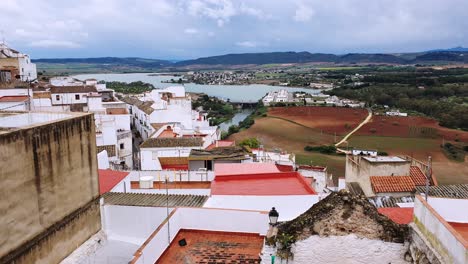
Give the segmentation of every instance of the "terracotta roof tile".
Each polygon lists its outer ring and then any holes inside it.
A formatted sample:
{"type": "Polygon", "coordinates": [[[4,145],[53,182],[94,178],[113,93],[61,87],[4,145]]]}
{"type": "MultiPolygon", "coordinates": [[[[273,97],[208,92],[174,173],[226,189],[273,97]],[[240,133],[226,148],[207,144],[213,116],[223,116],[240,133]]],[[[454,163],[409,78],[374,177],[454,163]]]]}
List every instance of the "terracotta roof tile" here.
{"type": "Polygon", "coordinates": [[[410,169],[410,175],[412,179],[416,186],[425,186],[426,184],[426,177],[419,167],[415,166],[411,166],[410,169]]]}
{"type": "Polygon", "coordinates": [[[135,97],[125,97],[120,100],[128,104],[133,105],[135,106],[146,114],[149,115],[155,110],[152,106],[154,102],[152,101],[142,101],[135,97]]]}
{"type": "Polygon", "coordinates": [[[143,142],[140,146],[142,148],[154,148],[175,147],[202,147],[203,145],[203,139],[201,138],[195,137],[197,138],[150,138],[143,142]]]}
{"type": "Polygon", "coordinates": [[[370,179],[372,187],[374,193],[383,193],[404,192],[411,192],[415,190],[415,184],[410,176],[371,176],[370,179]]]}
{"type": "Polygon", "coordinates": [[[388,208],[378,208],[379,213],[384,215],[391,219],[392,221],[398,224],[409,224],[413,219],[413,214],[414,208],[404,208],[394,207],[390,207],[388,208]]]}

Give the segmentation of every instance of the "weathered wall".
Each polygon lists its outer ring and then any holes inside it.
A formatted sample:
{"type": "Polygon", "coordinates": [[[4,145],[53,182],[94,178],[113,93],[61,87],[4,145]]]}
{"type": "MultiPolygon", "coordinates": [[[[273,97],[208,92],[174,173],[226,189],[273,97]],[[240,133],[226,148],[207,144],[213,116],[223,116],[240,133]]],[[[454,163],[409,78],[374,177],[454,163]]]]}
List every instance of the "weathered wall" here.
{"type": "MultiPolygon", "coordinates": [[[[468,261],[468,251],[464,244],[464,242],[456,232],[432,207],[425,202],[421,196],[417,196],[415,200],[414,213],[414,222],[411,226],[414,232],[412,238],[414,238],[416,234],[423,239],[427,246],[429,248],[433,251],[432,253],[439,258],[440,262],[445,263],[466,264],[468,261]]],[[[423,248],[419,247],[420,252],[428,252],[423,248]]],[[[418,244],[413,243],[413,247],[417,247],[418,244]]],[[[426,254],[428,259],[432,254],[426,254]]],[[[433,198],[430,196],[429,201],[433,198]]]]}
{"type": "Polygon", "coordinates": [[[409,175],[410,167],[411,162],[370,162],[366,160],[359,156],[352,156],[348,155],[346,161],[346,170],[345,172],[346,182],[358,182],[366,196],[372,196],[376,195],[373,192],[369,177],[372,176],[388,176],[392,175],[399,176],[405,176],[409,175]]]}
{"type": "MultiPolygon", "coordinates": [[[[277,257],[275,263],[303,264],[342,263],[356,264],[361,263],[386,263],[399,264],[408,263],[404,258],[407,247],[403,244],[386,242],[379,240],[374,240],[363,238],[359,238],[354,235],[340,236],[322,237],[315,235],[296,243],[292,250],[294,257],[293,259],[283,260],[277,257]]],[[[276,249],[268,246],[262,250],[262,264],[267,264],[271,263],[271,259],[270,254],[275,254],[276,249]]]]}
{"type": "Polygon", "coordinates": [[[0,263],[31,264],[31,263],[40,264],[47,264],[58,263],[65,258],[83,243],[88,240],[91,236],[99,231],[101,227],[100,216],[100,210],[99,199],[95,199],[66,217],[26,243],[19,247],[8,255],[0,259],[0,263]]]}
{"type": "MultiPolygon", "coordinates": [[[[3,256],[41,234],[76,210],[88,204],[99,196],[95,139],[95,129],[93,115],[81,115],[74,118],[39,126],[27,128],[0,135],[0,178],[2,182],[0,189],[0,250],[0,256],[3,256]]],[[[82,236],[75,235],[72,231],[65,227],[64,234],[69,238],[61,241],[61,254],[68,253],[65,249],[78,245],[82,242],[79,238],[92,235],[91,230],[85,229],[81,232],[90,233],[82,236]]],[[[39,244],[34,246],[37,256],[46,257],[53,246],[48,244],[49,250],[39,244]]],[[[88,222],[89,226],[93,226],[93,222],[88,222]]]]}

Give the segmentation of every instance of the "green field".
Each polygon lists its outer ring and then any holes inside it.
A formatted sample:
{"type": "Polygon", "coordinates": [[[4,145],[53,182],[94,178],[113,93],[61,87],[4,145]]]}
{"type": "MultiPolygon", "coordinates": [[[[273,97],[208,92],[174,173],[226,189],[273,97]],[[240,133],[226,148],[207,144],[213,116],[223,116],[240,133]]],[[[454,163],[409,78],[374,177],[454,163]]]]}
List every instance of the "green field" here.
{"type": "Polygon", "coordinates": [[[404,153],[409,154],[413,152],[425,152],[440,151],[439,147],[440,141],[435,139],[423,138],[410,138],[396,137],[374,136],[352,136],[348,142],[350,148],[352,147],[359,148],[376,149],[379,151],[383,151],[396,154],[403,152],[404,153]]]}

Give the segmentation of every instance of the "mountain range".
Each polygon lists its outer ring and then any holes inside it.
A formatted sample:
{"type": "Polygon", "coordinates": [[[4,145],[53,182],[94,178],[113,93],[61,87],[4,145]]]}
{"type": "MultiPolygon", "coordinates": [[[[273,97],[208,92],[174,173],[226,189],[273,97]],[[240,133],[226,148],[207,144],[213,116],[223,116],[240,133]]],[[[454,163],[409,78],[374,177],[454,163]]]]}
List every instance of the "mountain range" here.
{"type": "Polygon", "coordinates": [[[329,54],[325,53],[295,52],[244,53],[242,54],[230,54],[206,57],[190,60],[184,60],[175,62],[167,60],[151,59],[131,57],[127,58],[108,57],[96,58],[73,58],[51,59],[37,59],[32,61],[39,64],[39,69],[42,65],[59,64],[67,64],[65,65],[82,64],[99,65],[109,68],[117,68],[122,69],[133,68],[145,70],[159,69],[166,68],[170,69],[187,68],[205,68],[225,66],[229,67],[247,65],[282,64],[299,63],[323,63],[346,64],[370,64],[374,63],[395,64],[418,64],[441,63],[468,63],[468,48],[457,47],[449,49],[433,50],[423,52],[411,53],[394,53],[390,54],[374,53],[350,53],[342,55],[329,54]]]}

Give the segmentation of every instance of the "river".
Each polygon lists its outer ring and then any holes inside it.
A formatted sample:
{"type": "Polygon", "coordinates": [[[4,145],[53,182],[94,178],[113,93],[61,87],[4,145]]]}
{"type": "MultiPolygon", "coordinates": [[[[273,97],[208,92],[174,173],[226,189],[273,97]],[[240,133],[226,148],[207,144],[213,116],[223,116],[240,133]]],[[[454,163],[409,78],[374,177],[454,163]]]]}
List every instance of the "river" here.
{"type": "MultiPolygon", "coordinates": [[[[282,89],[286,89],[291,92],[296,91],[301,91],[313,94],[320,93],[320,91],[311,89],[283,87],[259,84],[245,85],[202,85],[191,83],[184,84],[187,92],[204,93],[210,96],[214,96],[223,99],[229,99],[233,102],[254,102],[259,100],[269,92],[272,91],[276,91],[282,89]]],[[[163,75],[151,75],[148,73],[131,73],[127,74],[88,74],[72,76],[81,80],[92,78],[99,80],[110,81],[130,82],[139,81],[153,84],[156,88],[164,88],[170,86],[178,85],[179,84],[165,83],[161,81],[168,81],[171,79],[177,80],[179,77],[163,75]]]]}
{"type": "Polygon", "coordinates": [[[239,112],[236,113],[231,120],[224,122],[219,125],[220,130],[224,132],[227,132],[230,126],[235,125],[237,125],[242,121],[254,111],[254,109],[244,109],[239,112]]]}

